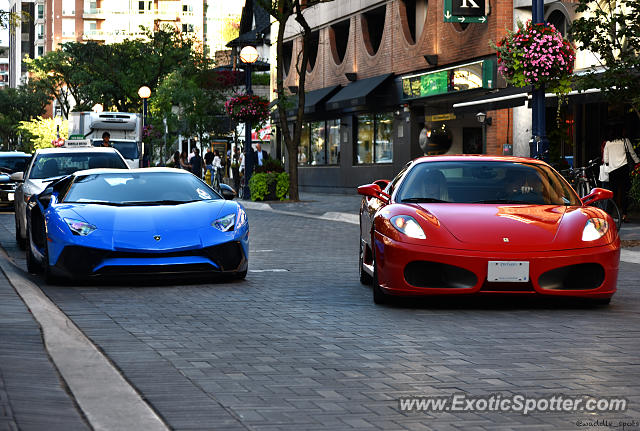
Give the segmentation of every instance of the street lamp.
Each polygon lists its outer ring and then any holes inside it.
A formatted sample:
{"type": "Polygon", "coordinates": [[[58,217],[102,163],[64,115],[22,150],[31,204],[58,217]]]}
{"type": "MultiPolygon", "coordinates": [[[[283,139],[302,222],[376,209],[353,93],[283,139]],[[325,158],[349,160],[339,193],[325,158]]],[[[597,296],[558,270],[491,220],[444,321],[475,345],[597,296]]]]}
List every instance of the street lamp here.
{"type": "Polygon", "coordinates": [[[62,122],[62,121],[61,117],[57,116],[56,116],[54,120],[55,126],[56,124],[56,129],[57,139],[60,139],[60,126],[62,122]]]}
{"type": "Polygon", "coordinates": [[[482,112],[477,112],[476,117],[477,121],[482,124],[482,154],[486,154],[487,136],[486,127],[492,124],[492,117],[487,117],[486,113],[482,112]]]}
{"type": "MultiPolygon", "coordinates": [[[[146,124],[147,110],[147,101],[151,94],[150,88],[146,86],[141,86],[138,92],[139,97],[143,99],[143,107],[142,130],[142,134],[144,134],[146,124]]],[[[144,155],[144,142],[141,145],[141,157],[140,162],[142,167],[144,155]]]]}
{"type": "MultiPolygon", "coordinates": [[[[243,196],[246,201],[250,198],[249,182],[253,169],[253,161],[251,132],[252,132],[250,120],[245,123],[245,182],[243,192],[243,196]]],[[[248,95],[252,95],[251,82],[251,74],[252,64],[256,62],[258,58],[258,52],[256,48],[252,46],[244,46],[240,52],[239,56],[241,61],[245,63],[246,91],[248,95]]]]}

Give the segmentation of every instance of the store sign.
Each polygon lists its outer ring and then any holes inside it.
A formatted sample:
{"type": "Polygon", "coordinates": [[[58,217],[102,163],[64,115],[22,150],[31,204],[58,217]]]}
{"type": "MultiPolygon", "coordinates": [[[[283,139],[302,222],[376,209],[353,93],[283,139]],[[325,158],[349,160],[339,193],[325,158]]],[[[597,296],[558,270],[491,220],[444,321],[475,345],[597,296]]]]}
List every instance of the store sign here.
{"type": "Polygon", "coordinates": [[[444,22],[473,23],[486,23],[489,12],[489,0],[444,0],[444,22]]]}
{"type": "Polygon", "coordinates": [[[456,118],[455,114],[451,113],[446,113],[448,114],[441,114],[426,116],[425,117],[426,122],[437,122],[444,121],[455,120],[456,118]]]}
{"type": "Polygon", "coordinates": [[[408,76],[402,78],[402,99],[413,99],[445,94],[454,92],[470,90],[480,88],[493,88],[494,61],[489,60],[483,60],[464,65],[433,72],[429,72],[421,74],[408,76]]]}

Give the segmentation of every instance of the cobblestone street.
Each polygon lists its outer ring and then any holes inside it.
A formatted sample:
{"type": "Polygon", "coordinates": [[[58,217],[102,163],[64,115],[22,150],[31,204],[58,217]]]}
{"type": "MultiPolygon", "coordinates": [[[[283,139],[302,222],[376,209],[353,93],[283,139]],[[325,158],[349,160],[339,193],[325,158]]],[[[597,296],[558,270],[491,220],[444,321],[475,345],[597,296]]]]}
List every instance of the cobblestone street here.
{"type": "MultiPolygon", "coordinates": [[[[173,430],[323,430],[374,429],[390,430],[503,429],[579,429],[577,422],[585,419],[640,420],[640,297],[638,278],[640,265],[621,262],[618,292],[608,308],[522,299],[472,298],[462,301],[407,300],[383,307],[373,305],[371,289],[358,283],[358,225],[248,209],[251,230],[251,251],[249,272],[246,281],[154,286],[47,286],[40,277],[30,276],[44,291],[112,361],[173,430]],[[519,394],[536,397],[554,394],[623,397],[629,401],[627,412],[602,414],[542,412],[528,414],[488,412],[405,413],[400,411],[398,398],[410,396],[455,395],[519,394]]],[[[23,270],[26,262],[14,242],[13,213],[0,214],[0,244],[23,270]]]]}

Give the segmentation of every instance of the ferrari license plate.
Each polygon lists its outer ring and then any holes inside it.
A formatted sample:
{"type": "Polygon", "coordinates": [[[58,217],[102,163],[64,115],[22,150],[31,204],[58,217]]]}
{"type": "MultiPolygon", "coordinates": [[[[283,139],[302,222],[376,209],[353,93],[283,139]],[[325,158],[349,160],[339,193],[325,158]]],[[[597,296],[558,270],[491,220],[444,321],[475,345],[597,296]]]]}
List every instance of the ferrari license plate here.
{"type": "Polygon", "coordinates": [[[490,282],[529,282],[529,261],[488,261],[488,267],[487,280],[490,282]]]}

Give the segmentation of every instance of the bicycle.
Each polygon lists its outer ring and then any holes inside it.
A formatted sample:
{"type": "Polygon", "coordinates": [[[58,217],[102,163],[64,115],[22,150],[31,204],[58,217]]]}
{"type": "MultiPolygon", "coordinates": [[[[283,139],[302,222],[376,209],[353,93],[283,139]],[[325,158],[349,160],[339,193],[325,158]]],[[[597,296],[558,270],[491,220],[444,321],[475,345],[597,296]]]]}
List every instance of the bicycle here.
{"type": "MultiPolygon", "coordinates": [[[[599,158],[589,160],[586,166],[575,168],[568,168],[559,172],[566,178],[576,191],[581,198],[589,194],[593,188],[600,186],[595,170],[599,167],[599,158]]],[[[618,230],[620,229],[622,223],[622,219],[620,211],[614,200],[609,199],[593,202],[593,206],[597,207],[605,211],[611,216],[618,230]]]]}

